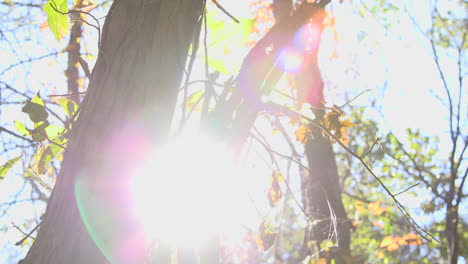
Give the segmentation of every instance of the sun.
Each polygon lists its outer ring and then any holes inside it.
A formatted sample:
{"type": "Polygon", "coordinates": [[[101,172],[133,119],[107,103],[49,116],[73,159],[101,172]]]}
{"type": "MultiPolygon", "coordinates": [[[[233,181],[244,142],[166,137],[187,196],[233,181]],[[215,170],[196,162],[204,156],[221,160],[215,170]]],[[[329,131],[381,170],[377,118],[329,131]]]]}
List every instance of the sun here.
{"type": "Polygon", "coordinates": [[[183,137],[170,141],[163,149],[157,150],[135,174],[131,183],[136,213],[140,219],[149,238],[167,243],[193,247],[201,245],[215,235],[222,233],[229,236],[238,235],[246,212],[245,208],[248,201],[241,175],[245,175],[245,171],[235,161],[232,154],[223,144],[217,143],[203,136],[183,137]]]}

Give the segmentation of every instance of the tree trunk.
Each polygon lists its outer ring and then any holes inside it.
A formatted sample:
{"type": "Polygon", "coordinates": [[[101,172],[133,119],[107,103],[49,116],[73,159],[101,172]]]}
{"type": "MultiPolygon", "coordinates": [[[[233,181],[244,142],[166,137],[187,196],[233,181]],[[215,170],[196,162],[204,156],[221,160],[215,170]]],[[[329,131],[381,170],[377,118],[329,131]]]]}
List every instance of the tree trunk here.
{"type": "Polygon", "coordinates": [[[153,143],[161,142],[167,136],[190,43],[196,28],[200,25],[203,0],[114,0],[103,29],[102,41],[98,59],[87,93],[80,108],[80,114],[72,132],[63,163],[39,230],[37,238],[22,263],[46,264],[123,263],[142,263],[145,256],[144,238],[139,230],[132,229],[136,220],[129,214],[128,198],[123,191],[129,170],[145,153],[142,149],[153,143]],[[110,227],[107,233],[98,231],[110,227]],[[107,215],[99,214],[100,209],[107,215]]]}
{"type": "MultiPolygon", "coordinates": [[[[332,258],[336,259],[339,263],[348,263],[349,259],[350,231],[350,225],[341,198],[341,191],[335,156],[330,140],[324,136],[322,130],[310,124],[312,135],[305,145],[305,151],[309,167],[309,173],[302,174],[303,201],[305,210],[312,221],[309,226],[304,239],[304,254],[309,255],[313,253],[308,246],[308,241],[314,241],[319,245],[322,241],[331,240],[335,242],[336,250],[330,250],[332,258]]],[[[319,30],[311,30],[312,38],[317,40],[310,44],[310,52],[304,55],[305,67],[296,78],[296,84],[300,101],[308,103],[312,106],[316,121],[322,122],[325,114],[323,107],[324,98],[323,93],[324,85],[318,63],[318,49],[320,42],[324,17],[322,13],[312,18],[313,27],[319,30]]]]}
{"type": "MultiPolygon", "coordinates": [[[[339,244],[335,244],[337,250],[330,250],[332,257],[339,261],[338,263],[348,263],[347,260],[350,253],[349,249],[350,241],[350,223],[347,217],[341,198],[341,191],[335,158],[332,146],[330,140],[324,137],[321,130],[315,126],[310,126],[312,133],[312,138],[304,145],[309,167],[309,172],[302,175],[302,183],[304,207],[307,213],[313,220],[308,229],[306,234],[305,243],[309,241],[316,241],[319,245],[322,241],[329,240],[339,244]]],[[[314,111],[316,116],[316,121],[323,120],[324,110],[314,111]]]]}
{"type": "Polygon", "coordinates": [[[66,49],[68,53],[68,65],[65,74],[67,78],[67,82],[68,92],[71,96],[69,98],[79,104],[80,98],[78,94],[79,92],[79,69],[78,69],[80,53],[81,46],[80,44],[80,40],[82,36],[82,23],[79,19],[81,18],[79,13],[74,13],[70,15],[72,21],[74,22],[70,32],[70,36],[68,45],[66,49]]]}
{"type": "Polygon", "coordinates": [[[458,207],[452,205],[452,202],[447,203],[446,210],[447,210],[446,215],[446,225],[445,236],[447,240],[447,244],[448,264],[457,264],[458,262],[459,251],[458,222],[458,207]]]}

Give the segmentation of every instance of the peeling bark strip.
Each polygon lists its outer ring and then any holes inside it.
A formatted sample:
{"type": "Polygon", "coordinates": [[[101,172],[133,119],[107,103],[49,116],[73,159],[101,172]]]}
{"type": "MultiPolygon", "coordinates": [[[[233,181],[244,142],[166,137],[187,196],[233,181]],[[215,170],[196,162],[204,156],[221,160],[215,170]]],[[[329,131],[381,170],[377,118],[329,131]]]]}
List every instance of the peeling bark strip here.
{"type": "MultiPolygon", "coordinates": [[[[167,136],[190,43],[199,24],[203,4],[203,0],[114,0],[104,27],[101,48],[95,70],[86,95],[81,107],[81,112],[72,134],[58,178],[47,207],[37,238],[22,263],[33,264],[100,264],[109,262],[92,239],[80,215],[75,195],[77,178],[94,183],[93,187],[96,193],[90,192],[85,194],[93,198],[99,191],[113,191],[112,188],[117,187],[121,175],[106,175],[106,158],[110,151],[102,144],[114,133],[119,132],[128,120],[141,125],[141,130],[157,142],[163,140],[167,136]]],[[[107,225],[111,224],[120,228],[122,234],[108,234],[110,238],[121,239],[131,237],[134,232],[128,222],[133,221],[118,204],[109,204],[117,218],[112,217],[112,223],[104,222],[96,224],[107,225]]],[[[113,263],[142,263],[143,252],[137,252],[120,259],[113,259],[113,263]]],[[[107,164],[117,171],[126,165],[124,160],[124,164],[107,164]]],[[[132,145],[133,141],[127,142],[110,142],[115,145],[126,143],[132,145]]],[[[124,156],[129,153],[119,153],[124,156]]]]}

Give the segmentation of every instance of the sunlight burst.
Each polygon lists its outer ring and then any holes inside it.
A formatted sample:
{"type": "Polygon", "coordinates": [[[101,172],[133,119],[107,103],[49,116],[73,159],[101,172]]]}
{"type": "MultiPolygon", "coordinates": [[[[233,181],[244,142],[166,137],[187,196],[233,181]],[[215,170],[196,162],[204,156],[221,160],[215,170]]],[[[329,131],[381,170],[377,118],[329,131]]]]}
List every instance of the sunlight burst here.
{"type": "Polygon", "coordinates": [[[132,189],[137,214],[141,219],[148,236],[152,239],[187,246],[198,246],[215,235],[222,233],[230,236],[242,233],[240,224],[245,213],[245,206],[248,201],[240,180],[245,172],[236,165],[233,158],[225,147],[221,145],[202,137],[174,140],[147,160],[146,164],[139,169],[133,178],[132,189]]]}

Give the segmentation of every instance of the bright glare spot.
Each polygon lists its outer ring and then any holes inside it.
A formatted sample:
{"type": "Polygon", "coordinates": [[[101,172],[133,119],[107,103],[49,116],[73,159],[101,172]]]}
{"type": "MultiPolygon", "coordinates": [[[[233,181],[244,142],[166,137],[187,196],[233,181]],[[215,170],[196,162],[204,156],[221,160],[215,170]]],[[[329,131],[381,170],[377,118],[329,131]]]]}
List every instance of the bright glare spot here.
{"type": "Polygon", "coordinates": [[[241,217],[245,217],[245,208],[248,201],[241,179],[245,172],[236,165],[229,151],[223,146],[201,137],[174,140],[147,160],[147,164],[139,169],[132,184],[132,188],[136,210],[149,237],[155,240],[187,246],[199,246],[209,239],[218,234],[224,234],[228,236],[241,235],[241,217]]]}
{"type": "Polygon", "coordinates": [[[303,61],[301,55],[296,51],[292,49],[285,48],[280,54],[280,65],[283,70],[287,72],[296,72],[301,68],[303,61]]]}

